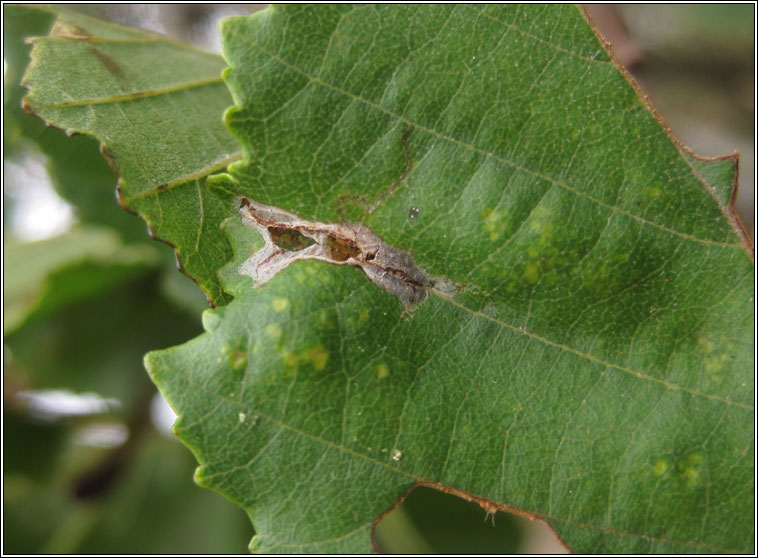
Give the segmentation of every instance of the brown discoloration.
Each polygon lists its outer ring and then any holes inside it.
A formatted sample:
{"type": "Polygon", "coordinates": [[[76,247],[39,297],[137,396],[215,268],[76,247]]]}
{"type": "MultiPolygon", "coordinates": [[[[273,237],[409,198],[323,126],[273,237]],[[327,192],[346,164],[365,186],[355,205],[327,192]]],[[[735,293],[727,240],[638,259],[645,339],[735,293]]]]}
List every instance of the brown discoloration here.
{"type": "MultiPolygon", "coordinates": [[[[328,255],[337,261],[346,261],[350,258],[357,258],[361,249],[347,239],[328,237],[326,244],[326,248],[328,255]]],[[[373,257],[373,254],[366,254],[366,260],[370,261],[373,257]]]]}
{"type": "Polygon", "coordinates": [[[394,180],[386,191],[378,197],[367,211],[368,216],[372,214],[388,199],[395,193],[400,185],[406,180],[413,170],[415,166],[409,147],[409,140],[411,135],[412,129],[409,125],[406,125],[400,140],[401,150],[401,154],[405,161],[405,167],[399,176],[394,180]]]}
{"type": "Polygon", "coordinates": [[[416,305],[426,299],[429,291],[449,299],[459,290],[456,286],[442,278],[429,276],[417,266],[411,256],[385,243],[364,225],[356,223],[327,223],[306,220],[294,214],[275,207],[258,203],[240,196],[240,210],[244,223],[260,233],[265,242],[265,246],[241,264],[239,272],[252,278],[256,286],[262,286],[275,275],[296,261],[310,259],[360,268],[373,283],[399,298],[407,310],[413,309],[416,305]],[[285,238],[298,243],[293,247],[286,246],[281,241],[285,238]]]}
{"type": "Polygon", "coordinates": [[[516,515],[533,521],[536,520],[540,521],[547,525],[561,544],[570,552],[572,551],[568,544],[561,538],[550,523],[541,517],[528,511],[498,503],[492,501],[460,490],[437,483],[428,481],[417,481],[414,485],[409,488],[396,502],[377,517],[372,523],[371,535],[372,545],[376,553],[383,553],[376,536],[376,528],[383,518],[404,502],[413,491],[420,486],[428,487],[449,494],[459,497],[467,501],[477,503],[489,515],[499,511],[516,515]]]}
{"type": "Polygon", "coordinates": [[[105,67],[108,72],[118,78],[123,78],[125,75],[123,70],[119,64],[112,58],[93,47],[89,47],[87,50],[105,67]]]}
{"type": "Polygon", "coordinates": [[[280,248],[292,251],[297,251],[305,248],[313,243],[313,240],[307,237],[295,230],[276,227],[269,227],[269,231],[273,242],[280,248]]]}
{"type": "Polygon", "coordinates": [[[400,139],[401,155],[405,161],[405,165],[400,175],[395,178],[386,190],[371,201],[366,194],[358,192],[343,192],[337,195],[335,202],[335,209],[340,219],[344,221],[350,206],[354,207],[360,212],[361,216],[359,220],[363,221],[372,214],[389,198],[396,192],[398,188],[408,177],[415,167],[415,163],[410,152],[409,146],[409,142],[413,128],[406,124],[400,139]]]}
{"type": "MultiPolygon", "coordinates": [[[[34,110],[29,103],[26,96],[22,99],[21,107],[26,113],[36,117],[37,116],[34,111],[34,110]]],[[[25,83],[21,85],[24,85],[26,88],[29,85],[25,83]]]]}
{"type": "Polygon", "coordinates": [[[85,29],[73,23],[57,20],[54,25],[50,33],[51,36],[67,38],[78,40],[88,40],[93,38],[85,29]]]}
{"type": "Polygon", "coordinates": [[[115,174],[120,176],[119,169],[114,155],[110,148],[104,144],[100,143],[100,151],[104,158],[115,174]]]}
{"type": "MultiPolygon", "coordinates": [[[[117,184],[116,191],[116,195],[117,201],[119,205],[124,211],[133,215],[138,216],[138,213],[129,208],[123,200],[123,196],[121,184],[121,180],[119,180],[117,184]]],[[[148,227],[148,233],[150,233],[149,226],[148,227]]]]}

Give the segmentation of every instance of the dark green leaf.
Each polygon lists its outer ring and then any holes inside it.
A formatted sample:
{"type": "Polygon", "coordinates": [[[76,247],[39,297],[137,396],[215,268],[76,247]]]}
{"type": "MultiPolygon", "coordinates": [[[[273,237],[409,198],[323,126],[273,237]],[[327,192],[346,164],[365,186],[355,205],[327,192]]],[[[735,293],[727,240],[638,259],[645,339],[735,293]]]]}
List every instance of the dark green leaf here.
{"type": "Polygon", "coordinates": [[[238,269],[262,245],[258,233],[235,216],[227,223],[237,258],[224,272],[234,303],[204,315],[207,334],[177,349],[149,354],[147,368],[181,417],[176,430],[203,463],[197,481],[225,494],[248,510],[258,533],[253,548],[265,552],[368,552],[372,522],[415,482],[439,483],[504,507],[519,508],[544,517],[576,552],[745,552],[752,548],[753,434],[752,258],[726,203],[734,181],[732,164],[694,162],[669,137],[605,51],[578,10],[569,6],[284,6],[223,25],[228,82],[238,104],[226,117],[246,156],[214,183],[223,192],[279,207],[310,221],[362,221],[385,242],[410,254],[421,268],[460,287],[453,299],[433,293],[412,312],[353,267],[300,260],[258,290],[238,269]]]}

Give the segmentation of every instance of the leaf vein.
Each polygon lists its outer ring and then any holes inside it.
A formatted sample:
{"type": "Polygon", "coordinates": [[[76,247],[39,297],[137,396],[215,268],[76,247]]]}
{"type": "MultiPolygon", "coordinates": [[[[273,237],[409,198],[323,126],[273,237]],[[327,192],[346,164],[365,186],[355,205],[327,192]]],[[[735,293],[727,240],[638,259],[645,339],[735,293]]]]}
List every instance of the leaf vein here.
{"type": "Polygon", "coordinates": [[[270,51],[252,39],[246,38],[247,42],[289,69],[305,77],[314,83],[358,101],[385,114],[390,117],[399,120],[432,136],[469,150],[479,153],[510,166],[520,171],[557,186],[577,196],[585,198],[598,205],[646,225],[694,242],[733,248],[743,249],[740,243],[731,243],[698,237],[646,219],[621,208],[607,203],[566,183],[542,173],[523,166],[507,158],[462,140],[453,137],[438,131],[428,126],[418,123],[375,102],[355,94],[323,80],[294,65],[277,54],[270,51]]]}

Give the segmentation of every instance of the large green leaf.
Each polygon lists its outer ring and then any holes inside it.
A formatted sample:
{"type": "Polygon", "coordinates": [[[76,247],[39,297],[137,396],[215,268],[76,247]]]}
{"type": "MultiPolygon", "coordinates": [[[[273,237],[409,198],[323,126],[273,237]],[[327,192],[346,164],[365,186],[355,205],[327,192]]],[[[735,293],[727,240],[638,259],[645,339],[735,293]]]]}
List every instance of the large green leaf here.
{"type": "Polygon", "coordinates": [[[145,364],[180,416],[175,430],[201,461],[196,480],[227,495],[247,510],[257,531],[252,548],[268,552],[359,552],[371,550],[372,522],[414,483],[442,485],[496,507],[521,509],[546,519],[575,552],[749,552],[753,545],[753,423],[752,256],[728,205],[734,182],[735,160],[703,162],[684,152],[669,136],[604,49],[578,10],[568,6],[279,6],[246,19],[229,19],[222,28],[229,85],[237,105],[226,116],[245,156],[214,184],[232,202],[226,226],[236,257],[221,273],[234,302],[204,315],[206,334],[178,348],[149,354],[145,364]],[[386,243],[409,254],[426,273],[458,287],[454,295],[430,287],[428,298],[410,310],[355,267],[312,261],[295,262],[257,290],[242,263],[264,245],[260,235],[235,212],[240,196],[284,209],[312,222],[362,221],[386,243]]]}
{"type": "Polygon", "coordinates": [[[119,200],[123,207],[144,217],[153,234],[176,247],[177,255],[187,274],[194,278],[215,304],[228,300],[220,288],[214,271],[229,258],[230,249],[218,226],[224,217],[220,203],[206,190],[205,177],[239,157],[239,146],[223,125],[221,114],[231,101],[220,75],[225,63],[221,57],[178,44],[169,39],[95,20],[84,15],[60,11],[49,36],[33,40],[32,61],[24,77],[24,84],[30,91],[24,100],[25,108],[59,128],[96,137],[101,143],[101,149],[119,176],[119,200]]]}

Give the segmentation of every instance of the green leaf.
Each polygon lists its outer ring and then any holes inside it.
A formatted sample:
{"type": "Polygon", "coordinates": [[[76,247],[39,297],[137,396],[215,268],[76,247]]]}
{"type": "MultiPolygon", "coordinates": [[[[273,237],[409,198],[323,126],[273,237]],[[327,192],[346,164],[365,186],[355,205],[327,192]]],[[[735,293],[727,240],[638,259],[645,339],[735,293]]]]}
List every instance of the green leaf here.
{"type": "Polygon", "coordinates": [[[237,105],[226,114],[231,131],[242,141],[244,158],[213,183],[228,197],[242,196],[289,211],[310,222],[359,221],[396,249],[410,253],[420,268],[459,287],[453,297],[434,294],[409,310],[355,267],[312,261],[294,262],[259,289],[239,269],[264,244],[255,228],[235,214],[225,223],[236,257],[221,273],[234,302],[204,314],[206,334],[178,348],[148,354],[145,365],[180,417],[175,430],[201,461],[195,479],[245,507],[256,528],[253,549],[263,552],[369,552],[373,521],[415,483],[443,485],[500,508],[517,508],[545,518],[574,551],[624,553],[749,552],[753,545],[753,424],[752,255],[727,204],[734,180],[734,161],[710,163],[695,160],[672,141],[573,6],[297,6],[291,5],[224,22],[224,52],[231,66],[225,76],[237,105]]]}
{"type": "Polygon", "coordinates": [[[32,61],[22,81],[30,91],[24,100],[25,108],[59,128],[96,137],[101,143],[101,149],[119,176],[118,194],[122,207],[144,217],[154,235],[173,245],[186,273],[195,279],[214,303],[223,303],[228,299],[219,286],[215,271],[228,260],[230,249],[219,228],[224,216],[220,202],[209,194],[205,186],[205,177],[238,158],[239,146],[223,125],[221,114],[230,102],[229,94],[220,77],[224,62],[221,57],[200,51],[165,38],[99,21],[73,12],[58,11],[50,36],[33,40],[32,61]]]}
{"type": "Polygon", "coordinates": [[[51,10],[37,6],[4,5],[3,40],[6,66],[4,89],[3,124],[6,156],[17,156],[24,153],[23,147],[30,145],[45,154],[47,171],[59,194],[76,207],[76,214],[79,221],[107,226],[118,231],[125,240],[132,242],[150,241],[145,232],[144,224],[138,219],[125,213],[114,201],[116,178],[99,151],[98,142],[87,136],[68,137],[62,130],[47,126],[39,119],[23,111],[21,100],[26,92],[19,82],[28,63],[31,46],[25,43],[25,38],[48,33],[55,20],[55,15],[51,10]]]}
{"type": "Polygon", "coordinates": [[[118,399],[127,411],[142,402],[151,385],[140,368],[141,357],[149,350],[170,346],[198,332],[199,324],[177,309],[161,294],[157,278],[162,269],[155,265],[155,258],[127,259],[128,251],[123,251],[110,259],[83,259],[51,272],[42,284],[38,301],[21,324],[5,335],[4,341],[10,352],[12,369],[23,376],[25,385],[35,388],[66,389],[78,392],[93,391],[104,396],[118,399]]]}
{"type": "MultiPolygon", "coordinates": [[[[49,274],[86,259],[95,260],[118,260],[127,261],[135,255],[133,251],[125,253],[123,257],[118,254],[123,248],[115,234],[110,230],[93,227],[79,227],[66,234],[37,242],[23,243],[8,241],[4,244],[4,280],[3,299],[4,333],[9,332],[21,324],[26,317],[40,305],[45,288],[45,281],[49,274]]],[[[48,294],[54,294],[48,288],[48,294]]]]}

